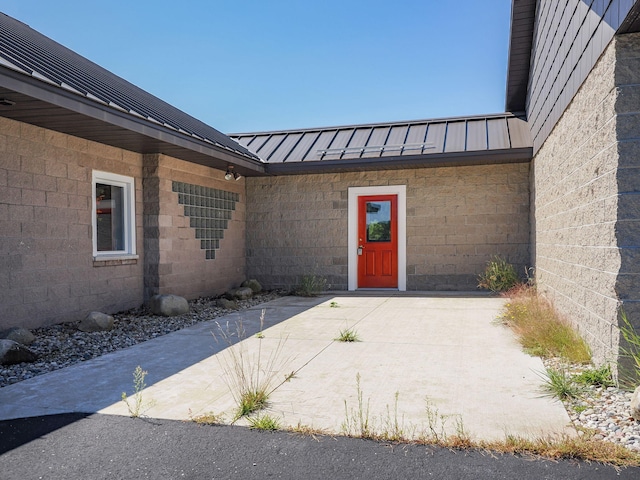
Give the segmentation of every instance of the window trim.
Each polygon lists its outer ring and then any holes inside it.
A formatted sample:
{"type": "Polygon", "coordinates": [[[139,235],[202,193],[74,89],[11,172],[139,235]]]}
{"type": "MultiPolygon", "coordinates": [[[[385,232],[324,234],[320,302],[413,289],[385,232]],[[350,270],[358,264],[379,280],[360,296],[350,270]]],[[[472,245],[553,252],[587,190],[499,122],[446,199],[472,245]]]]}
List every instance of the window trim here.
{"type": "Polygon", "coordinates": [[[135,179],[132,177],[101,171],[94,170],[92,173],[92,233],[93,255],[94,260],[108,260],[137,258],[136,251],[135,196],[135,179]],[[112,251],[97,251],[97,183],[111,185],[123,188],[123,199],[124,205],[123,209],[124,221],[124,249],[112,251]]]}

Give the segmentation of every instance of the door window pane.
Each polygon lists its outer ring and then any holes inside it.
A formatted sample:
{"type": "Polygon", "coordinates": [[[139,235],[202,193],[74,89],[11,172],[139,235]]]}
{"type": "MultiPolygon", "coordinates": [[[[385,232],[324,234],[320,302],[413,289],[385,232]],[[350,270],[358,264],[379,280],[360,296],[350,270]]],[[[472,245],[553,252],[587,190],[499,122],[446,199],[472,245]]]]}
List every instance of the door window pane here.
{"type": "Polygon", "coordinates": [[[366,202],[366,230],[367,242],[391,242],[391,201],[377,201],[375,202],[366,202]]]}
{"type": "Polygon", "coordinates": [[[121,251],[125,249],[124,200],[124,187],[98,183],[96,185],[96,193],[97,251],[121,251]]]}

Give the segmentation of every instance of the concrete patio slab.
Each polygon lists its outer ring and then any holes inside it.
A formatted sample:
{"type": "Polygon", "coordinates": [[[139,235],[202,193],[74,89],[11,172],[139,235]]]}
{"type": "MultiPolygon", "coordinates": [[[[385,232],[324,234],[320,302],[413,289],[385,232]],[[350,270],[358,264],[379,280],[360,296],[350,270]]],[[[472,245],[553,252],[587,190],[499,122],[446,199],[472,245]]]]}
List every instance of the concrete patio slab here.
{"type": "Polygon", "coordinates": [[[406,435],[419,435],[433,428],[451,434],[462,428],[474,439],[503,439],[507,434],[531,437],[576,433],[562,404],[541,395],[543,362],[522,352],[510,330],[494,322],[505,300],[486,297],[403,296],[369,295],[326,296],[317,298],[284,297],[249,310],[233,313],[105,356],[0,389],[0,420],[64,412],[96,412],[128,416],[127,406],[119,399],[123,390],[132,395],[132,373],[138,364],[148,372],[143,400],[154,404],[144,412],[149,417],[184,420],[210,411],[231,420],[237,404],[229,388],[233,383],[234,354],[259,371],[262,377],[272,375],[274,388],[267,412],[289,426],[302,425],[338,434],[346,431],[363,409],[368,409],[368,418],[375,431],[388,430],[389,423],[399,422],[406,435]],[[219,325],[235,332],[237,323],[242,323],[245,339],[231,347],[220,333],[219,325]],[[362,341],[346,344],[335,340],[342,328],[354,328],[362,341]],[[256,337],[264,309],[263,339],[256,337]],[[295,375],[286,382],[285,377],[294,371],[295,375]]]}

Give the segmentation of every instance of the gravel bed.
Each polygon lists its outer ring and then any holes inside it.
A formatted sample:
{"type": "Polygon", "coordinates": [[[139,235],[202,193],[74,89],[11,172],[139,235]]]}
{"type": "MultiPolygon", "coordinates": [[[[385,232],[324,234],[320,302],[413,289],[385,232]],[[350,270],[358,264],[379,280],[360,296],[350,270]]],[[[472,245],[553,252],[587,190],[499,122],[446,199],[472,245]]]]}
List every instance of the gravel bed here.
{"type": "MultiPolygon", "coordinates": [[[[563,401],[564,405],[574,425],[579,428],[595,431],[594,439],[612,442],[622,445],[636,452],[640,452],[640,422],[633,419],[630,415],[630,401],[633,393],[616,387],[586,386],[578,399],[563,401]]],[[[580,365],[567,365],[556,359],[543,359],[546,369],[552,368],[565,371],[569,375],[575,375],[584,371],[589,367],[580,365]]]]}
{"type": "MultiPolygon", "coordinates": [[[[39,356],[36,362],[5,366],[0,366],[0,387],[2,387],[87,360],[146,341],[201,322],[213,319],[232,312],[217,306],[217,297],[208,297],[190,301],[190,313],[174,317],[164,317],[153,315],[143,307],[114,315],[114,327],[110,332],[83,333],[77,329],[78,322],[65,323],[31,330],[37,340],[28,347],[39,356]]],[[[240,311],[274,299],[283,296],[285,292],[273,291],[254,295],[251,299],[236,301],[240,311]]]]}

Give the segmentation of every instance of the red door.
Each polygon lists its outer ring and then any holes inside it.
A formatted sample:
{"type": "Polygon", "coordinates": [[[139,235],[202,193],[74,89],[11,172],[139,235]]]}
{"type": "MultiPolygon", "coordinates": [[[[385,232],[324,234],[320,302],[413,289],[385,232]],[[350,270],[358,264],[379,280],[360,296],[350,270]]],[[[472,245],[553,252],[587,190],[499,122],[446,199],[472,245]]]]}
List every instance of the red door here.
{"type": "Polygon", "coordinates": [[[358,288],[398,288],[397,241],[397,195],[378,195],[374,196],[358,196],[358,288]]]}

